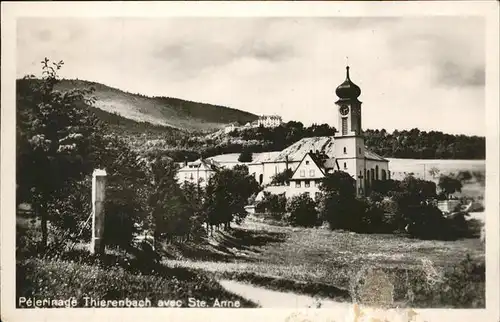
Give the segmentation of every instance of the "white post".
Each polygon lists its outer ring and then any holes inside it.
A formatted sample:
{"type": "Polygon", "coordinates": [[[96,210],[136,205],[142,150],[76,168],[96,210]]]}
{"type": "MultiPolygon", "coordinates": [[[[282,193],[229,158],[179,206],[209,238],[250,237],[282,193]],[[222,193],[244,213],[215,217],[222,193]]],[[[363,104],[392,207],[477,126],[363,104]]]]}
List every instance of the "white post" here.
{"type": "Polygon", "coordinates": [[[92,186],[92,208],[93,212],[92,219],[92,237],[90,247],[90,252],[93,254],[103,254],[105,247],[103,240],[104,230],[104,222],[105,218],[104,207],[105,196],[106,176],[106,170],[97,169],[93,171],[92,186]]]}

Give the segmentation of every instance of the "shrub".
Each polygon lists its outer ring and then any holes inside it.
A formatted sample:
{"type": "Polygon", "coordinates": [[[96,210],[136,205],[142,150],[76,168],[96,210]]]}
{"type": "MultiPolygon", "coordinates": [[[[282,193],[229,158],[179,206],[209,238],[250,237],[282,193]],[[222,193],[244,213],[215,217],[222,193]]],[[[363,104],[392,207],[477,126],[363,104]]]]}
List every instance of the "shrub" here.
{"type": "Polygon", "coordinates": [[[294,226],[298,226],[311,227],[318,225],[318,213],[316,209],[316,205],[312,198],[307,194],[305,193],[300,195],[292,197],[289,201],[286,208],[289,213],[288,221],[294,226]]]}
{"type": "Polygon", "coordinates": [[[257,204],[258,212],[284,213],[286,210],[286,206],[287,200],[285,194],[272,194],[269,192],[265,191],[262,200],[257,204]]]}
{"type": "Polygon", "coordinates": [[[446,219],[441,212],[436,206],[423,204],[425,205],[412,206],[405,215],[405,217],[408,223],[408,231],[412,236],[423,239],[453,240],[463,236],[464,229],[463,222],[461,223],[460,219],[446,219]]]}

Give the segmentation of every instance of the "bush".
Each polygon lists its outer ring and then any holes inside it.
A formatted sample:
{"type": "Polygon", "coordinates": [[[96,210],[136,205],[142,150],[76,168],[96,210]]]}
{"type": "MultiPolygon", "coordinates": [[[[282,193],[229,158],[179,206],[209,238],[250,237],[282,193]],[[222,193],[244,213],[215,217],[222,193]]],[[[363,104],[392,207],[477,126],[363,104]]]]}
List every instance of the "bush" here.
{"type": "Polygon", "coordinates": [[[272,194],[266,191],[265,191],[263,197],[261,201],[257,203],[256,210],[259,212],[284,213],[286,210],[286,206],[287,200],[285,194],[272,194]]]}
{"type": "Polygon", "coordinates": [[[461,215],[450,219],[445,218],[440,210],[435,205],[423,205],[415,206],[411,207],[405,217],[408,223],[408,233],[414,237],[425,239],[450,240],[454,240],[463,236],[467,230],[466,223],[464,218],[460,219],[461,215]]]}
{"type": "Polygon", "coordinates": [[[318,219],[318,213],[316,209],[316,205],[312,198],[307,194],[305,193],[300,195],[292,197],[289,201],[286,207],[287,211],[289,215],[287,219],[290,224],[294,226],[312,227],[319,224],[318,219]]]}

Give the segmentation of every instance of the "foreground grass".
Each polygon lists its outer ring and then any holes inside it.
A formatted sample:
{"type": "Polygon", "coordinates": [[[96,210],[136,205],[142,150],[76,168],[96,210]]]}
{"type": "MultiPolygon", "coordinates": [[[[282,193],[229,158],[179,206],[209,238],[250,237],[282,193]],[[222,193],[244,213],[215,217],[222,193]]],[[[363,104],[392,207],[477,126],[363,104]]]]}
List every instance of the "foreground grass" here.
{"type": "MultiPolygon", "coordinates": [[[[109,267],[105,269],[98,266],[58,260],[50,261],[36,258],[18,262],[17,270],[17,297],[44,299],[67,299],[72,297],[76,298],[77,307],[88,307],[97,304],[91,304],[90,298],[97,300],[134,300],[138,301],[148,299],[153,307],[172,305],[170,301],[180,301],[181,307],[188,307],[189,298],[205,301],[210,308],[217,301],[239,301],[242,307],[256,307],[254,304],[238,296],[228,292],[216,281],[202,274],[195,274],[184,269],[170,270],[170,275],[163,276],[132,273],[120,267],[109,267]]],[[[25,303],[18,303],[18,307],[26,307],[25,303]]]]}
{"type": "Polygon", "coordinates": [[[452,242],[438,241],[426,241],[393,235],[357,234],[346,232],[332,232],[325,229],[281,227],[248,220],[240,227],[236,227],[229,233],[220,232],[215,238],[215,248],[220,252],[225,251],[226,257],[223,262],[217,258],[194,261],[190,260],[170,260],[166,262],[173,267],[185,267],[207,271],[219,277],[242,281],[276,290],[293,292],[310,295],[318,295],[341,301],[359,299],[359,283],[371,268],[383,272],[392,287],[393,306],[408,307],[484,307],[485,294],[484,261],[484,248],[478,239],[466,239],[452,242]],[[464,262],[469,253],[470,259],[464,262]],[[227,259],[232,255],[232,260],[227,259]]]}
{"type": "MultiPolygon", "coordinates": [[[[35,223],[18,216],[16,255],[16,286],[17,308],[34,307],[28,300],[63,300],[74,298],[76,303],[69,304],[73,307],[105,307],[89,300],[119,301],[129,299],[127,303],[106,303],[108,307],[129,307],[135,304],[141,307],[141,300],[144,306],[159,307],[191,307],[189,299],[205,301],[207,307],[218,307],[216,301],[223,307],[224,303],[240,301],[239,307],[256,307],[256,304],[226,290],[212,277],[203,272],[181,267],[172,268],[153,261],[137,249],[107,248],[105,256],[91,255],[83,245],[73,245],[52,243],[49,248],[41,252],[36,246],[36,242],[39,238],[35,223]]],[[[43,307],[61,307],[70,303],[51,303],[42,303],[43,307]]]]}

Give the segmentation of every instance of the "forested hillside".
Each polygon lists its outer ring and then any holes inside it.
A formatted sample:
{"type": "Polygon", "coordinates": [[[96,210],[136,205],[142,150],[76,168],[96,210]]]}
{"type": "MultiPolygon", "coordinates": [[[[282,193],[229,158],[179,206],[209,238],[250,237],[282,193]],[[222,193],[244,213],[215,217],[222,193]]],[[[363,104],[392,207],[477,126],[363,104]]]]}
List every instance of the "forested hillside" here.
{"type": "Polygon", "coordinates": [[[196,102],[168,97],[149,97],[144,95],[131,93],[114,88],[98,83],[79,80],[61,80],[55,88],[61,90],[94,88],[93,96],[96,100],[94,106],[108,112],[116,113],[126,118],[140,122],[148,122],[157,125],[162,125],[190,131],[211,131],[223,127],[225,124],[235,122],[242,124],[256,120],[257,116],[250,113],[228,107],[196,102]]]}

